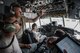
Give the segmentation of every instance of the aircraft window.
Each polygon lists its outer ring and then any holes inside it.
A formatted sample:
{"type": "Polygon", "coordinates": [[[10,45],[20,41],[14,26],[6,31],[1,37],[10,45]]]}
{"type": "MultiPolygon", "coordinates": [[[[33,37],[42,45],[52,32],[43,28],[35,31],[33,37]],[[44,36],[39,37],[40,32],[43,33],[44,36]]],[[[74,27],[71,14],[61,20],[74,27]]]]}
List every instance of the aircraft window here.
{"type": "Polygon", "coordinates": [[[80,32],[80,23],[75,26],[74,30],[78,30],[76,31],[80,32]]]}
{"type": "Polygon", "coordinates": [[[40,19],[41,23],[41,25],[45,25],[50,23],[50,21],[51,23],[50,18],[43,18],[45,19],[40,19]]]}
{"type": "Polygon", "coordinates": [[[30,12],[26,12],[25,11],[24,16],[30,18],[35,18],[37,15],[38,14],[30,12]]]}
{"type": "Polygon", "coordinates": [[[29,27],[29,23],[27,21],[26,26],[27,30],[29,27]]]}
{"type": "MultiPolygon", "coordinates": [[[[64,18],[64,22],[65,26],[63,24],[63,18],[61,17],[51,17],[47,16],[47,17],[40,19],[39,19],[34,23],[37,23],[39,29],[41,26],[41,25],[45,25],[50,23],[54,21],[58,22],[57,23],[57,27],[59,25],[62,25],[64,27],[71,28],[80,32],[80,25],[79,20],[75,19],[64,18]]],[[[31,28],[31,27],[33,23],[28,24],[30,23],[26,23],[26,28],[31,28]]]]}
{"type": "Polygon", "coordinates": [[[62,25],[63,27],[63,21],[62,17],[56,18],[58,17],[53,17],[51,18],[52,22],[55,21],[57,22],[57,25],[62,25]]]}
{"type": "Polygon", "coordinates": [[[74,29],[79,22],[79,20],[66,18],[64,19],[65,23],[65,27],[71,28],[74,29]],[[68,20],[68,21],[67,22],[67,20],[68,20]],[[73,21],[74,20],[76,21],[73,21]]]}
{"type": "MultiPolygon", "coordinates": [[[[71,28],[80,32],[80,25],[79,20],[75,19],[64,18],[64,21],[65,27],[70,28],[71,28]]],[[[52,22],[53,21],[57,21],[57,25],[61,25],[64,26],[63,23],[63,18],[59,17],[61,18],[53,17],[51,17],[52,22]]]]}
{"type": "MultiPolygon", "coordinates": [[[[71,28],[78,31],[79,33],[80,31],[80,24],[79,20],[75,19],[64,18],[64,21],[65,27],[70,28],[71,28]]],[[[51,17],[52,22],[53,21],[57,21],[57,25],[59,25],[59,24],[63,26],[64,26],[63,23],[63,18],[62,17],[58,18],[54,17],[51,17]]]]}

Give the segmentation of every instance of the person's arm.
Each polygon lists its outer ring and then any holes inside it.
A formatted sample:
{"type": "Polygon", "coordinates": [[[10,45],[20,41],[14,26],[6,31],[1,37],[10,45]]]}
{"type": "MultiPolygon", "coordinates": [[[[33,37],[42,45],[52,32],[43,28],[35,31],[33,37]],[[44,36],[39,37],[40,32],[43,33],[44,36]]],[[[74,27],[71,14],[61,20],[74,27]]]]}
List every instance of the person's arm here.
{"type": "Polygon", "coordinates": [[[67,53],[67,52],[64,48],[63,53],[67,53]]]}
{"type": "Polygon", "coordinates": [[[31,48],[30,44],[27,44],[19,43],[19,46],[22,48],[31,48]]]}
{"type": "Polygon", "coordinates": [[[29,18],[26,18],[26,22],[35,22],[36,20],[40,18],[39,15],[33,19],[29,18]]]}
{"type": "Polygon", "coordinates": [[[58,39],[58,37],[51,36],[53,37],[47,37],[47,46],[50,48],[52,48],[55,43],[58,39]]]}
{"type": "Polygon", "coordinates": [[[26,18],[26,22],[34,22],[38,19],[45,15],[45,13],[41,11],[38,13],[37,14],[37,15],[34,19],[26,18]]]}

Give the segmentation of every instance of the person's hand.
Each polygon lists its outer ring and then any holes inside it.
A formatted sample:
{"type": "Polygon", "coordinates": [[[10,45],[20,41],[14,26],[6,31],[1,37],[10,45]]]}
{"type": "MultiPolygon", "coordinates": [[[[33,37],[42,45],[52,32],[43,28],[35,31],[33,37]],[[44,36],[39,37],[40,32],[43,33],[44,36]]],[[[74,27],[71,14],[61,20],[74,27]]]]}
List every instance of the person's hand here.
{"type": "Polygon", "coordinates": [[[63,53],[67,53],[67,52],[64,48],[63,53]]]}
{"type": "Polygon", "coordinates": [[[39,14],[37,15],[42,16],[46,14],[45,12],[47,11],[44,9],[41,10],[37,13],[39,14]]]}
{"type": "Polygon", "coordinates": [[[47,46],[51,48],[52,46],[53,48],[53,46],[57,40],[57,37],[49,37],[47,41],[47,46]]]}
{"type": "Polygon", "coordinates": [[[30,44],[25,44],[26,49],[27,48],[31,48],[30,44]]]}

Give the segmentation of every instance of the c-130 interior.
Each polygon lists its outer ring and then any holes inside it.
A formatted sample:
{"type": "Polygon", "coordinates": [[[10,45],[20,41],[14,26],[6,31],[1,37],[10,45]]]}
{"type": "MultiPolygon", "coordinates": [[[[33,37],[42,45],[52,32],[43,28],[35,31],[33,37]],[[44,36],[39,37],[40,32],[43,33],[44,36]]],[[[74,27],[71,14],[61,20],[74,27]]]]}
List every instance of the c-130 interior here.
{"type": "Polygon", "coordinates": [[[80,53],[80,3],[79,5],[80,1],[80,0],[0,0],[0,53],[80,53]]]}

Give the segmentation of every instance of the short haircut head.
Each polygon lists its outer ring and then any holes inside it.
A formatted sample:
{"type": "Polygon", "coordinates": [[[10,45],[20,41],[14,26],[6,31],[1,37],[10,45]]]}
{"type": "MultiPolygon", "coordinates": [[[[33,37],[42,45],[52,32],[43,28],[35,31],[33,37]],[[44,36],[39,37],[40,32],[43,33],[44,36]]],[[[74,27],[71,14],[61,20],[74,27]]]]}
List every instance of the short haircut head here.
{"type": "Polygon", "coordinates": [[[36,25],[37,27],[37,24],[35,23],[32,24],[32,28],[33,30],[36,25]]]}
{"type": "Polygon", "coordinates": [[[54,32],[55,36],[60,37],[61,37],[66,34],[65,33],[63,30],[60,29],[58,29],[54,32]]]}
{"type": "Polygon", "coordinates": [[[20,4],[18,3],[12,3],[10,6],[11,9],[14,10],[16,9],[14,8],[21,8],[20,4]]]}

